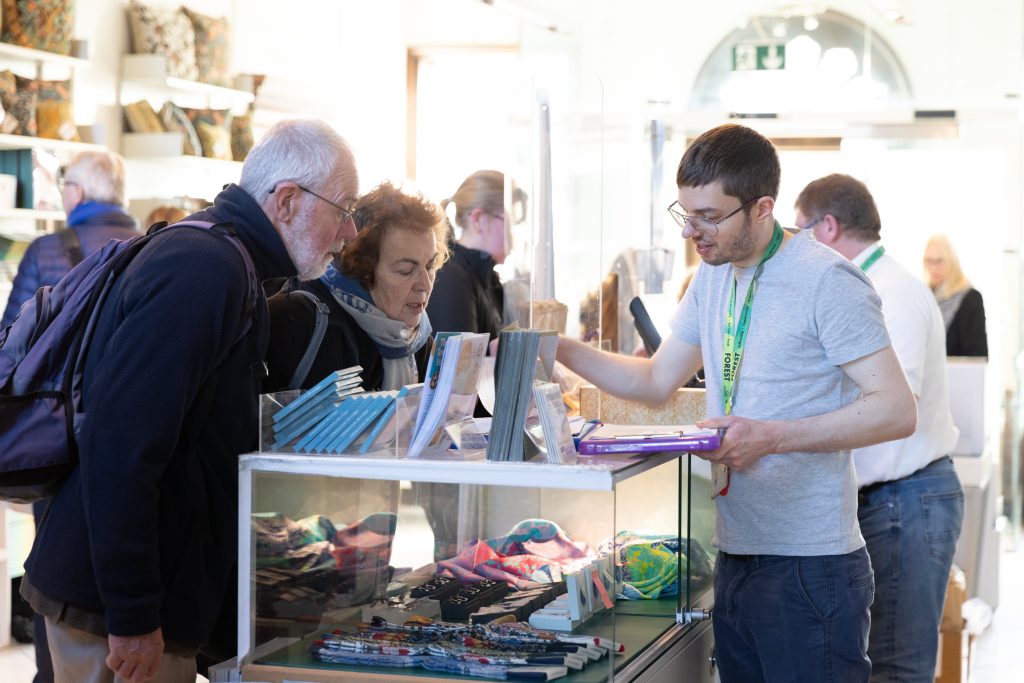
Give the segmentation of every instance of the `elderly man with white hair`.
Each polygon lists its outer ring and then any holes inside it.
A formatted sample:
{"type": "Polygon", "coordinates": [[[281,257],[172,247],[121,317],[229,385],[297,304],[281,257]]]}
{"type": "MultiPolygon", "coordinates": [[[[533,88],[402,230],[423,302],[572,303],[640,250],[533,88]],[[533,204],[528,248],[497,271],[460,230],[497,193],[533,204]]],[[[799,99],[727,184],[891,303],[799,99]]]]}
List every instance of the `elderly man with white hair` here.
{"type": "Polygon", "coordinates": [[[198,652],[212,644],[211,656],[233,650],[235,613],[232,588],[237,542],[237,455],[257,449],[258,403],[268,336],[266,300],[257,282],[280,277],[317,278],[356,231],[349,212],[359,193],[354,158],[345,141],[324,122],[292,119],[272,127],[245,160],[239,185],[226,186],[212,206],[190,218],[218,224],[210,230],[182,227],[160,230],[118,276],[99,311],[94,333],[83,361],[83,415],[78,442],[80,461],[52,500],[27,562],[21,592],[45,619],[57,682],[98,683],[156,681],[195,683],[198,652]],[[237,239],[249,257],[244,258],[229,240],[237,239]]]}

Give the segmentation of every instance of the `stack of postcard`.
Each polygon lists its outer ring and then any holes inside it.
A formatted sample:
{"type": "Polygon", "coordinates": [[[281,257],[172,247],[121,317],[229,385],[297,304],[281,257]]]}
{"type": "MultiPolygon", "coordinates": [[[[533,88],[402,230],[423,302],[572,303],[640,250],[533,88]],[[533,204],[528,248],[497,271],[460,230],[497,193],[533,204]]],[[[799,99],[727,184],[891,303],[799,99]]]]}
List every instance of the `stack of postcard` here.
{"type": "Polygon", "coordinates": [[[366,392],[361,388],[360,367],[356,366],[331,373],[316,385],[276,412],[273,417],[274,451],[310,453],[340,453],[357,450],[365,454],[376,444],[392,441],[401,423],[395,416],[399,400],[417,393],[423,385],[410,385],[394,391],[366,392]]]}
{"type": "Polygon", "coordinates": [[[364,392],[361,386],[360,365],[333,372],[289,403],[274,414],[272,428],[274,436],[273,449],[278,451],[289,450],[288,446],[295,445],[328,414],[341,404],[346,397],[364,392]]]}
{"type": "MultiPolygon", "coordinates": [[[[546,462],[553,464],[572,464],[577,453],[559,384],[539,381],[533,384],[533,398],[540,421],[540,431],[546,462]]],[[[537,430],[528,425],[529,434],[534,434],[537,430]]]]}
{"type": "Polygon", "coordinates": [[[472,418],[477,396],[477,389],[489,338],[487,334],[440,332],[435,336],[435,345],[429,360],[417,415],[416,424],[408,451],[408,457],[417,457],[431,451],[448,447],[449,441],[445,427],[472,418]]]}
{"type": "Polygon", "coordinates": [[[506,330],[501,332],[495,371],[495,408],[486,458],[492,460],[524,461],[525,457],[524,435],[529,420],[536,422],[538,418],[533,400],[532,388],[535,381],[550,382],[558,339],[556,333],[549,331],[527,330],[506,330]]]}

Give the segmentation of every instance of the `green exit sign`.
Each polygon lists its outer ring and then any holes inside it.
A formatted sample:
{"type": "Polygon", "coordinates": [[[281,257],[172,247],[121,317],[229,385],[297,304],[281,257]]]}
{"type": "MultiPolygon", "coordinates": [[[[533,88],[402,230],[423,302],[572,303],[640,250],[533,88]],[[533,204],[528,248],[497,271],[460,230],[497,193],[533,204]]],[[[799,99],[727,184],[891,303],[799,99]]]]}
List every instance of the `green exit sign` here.
{"type": "Polygon", "coordinates": [[[785,44],[768,44],[744,43],[735,45],[732,49],[732,71],[780,70],[785,68],[785,44]]]}

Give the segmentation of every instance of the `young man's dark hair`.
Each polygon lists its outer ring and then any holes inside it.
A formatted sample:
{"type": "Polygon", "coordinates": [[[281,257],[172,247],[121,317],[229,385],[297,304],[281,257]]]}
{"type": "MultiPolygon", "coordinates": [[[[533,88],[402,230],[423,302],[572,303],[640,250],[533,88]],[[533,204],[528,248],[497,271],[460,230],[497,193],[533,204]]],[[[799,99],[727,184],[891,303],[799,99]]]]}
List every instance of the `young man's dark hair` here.
{"type": "Polygon", "coordinates": [[[700,187],[717,181],[721,183],[724,192],[745,202],[764,196],[777,197],[780,183],[781,167],[777,152],[769,140],[752,129],[737,124],[726,124],[707,131],[694,140],[687,149],[678,166],[676,181],[677,187],[700,187]]]}
{"type": "Polygon", "coordinates": [[[865,184],[849,175],[841,174],[832,174],[811,182],[801,191],[795,203],[804,215],[813,219],[826,214],[832,215],[842,226],[844,230],[856,234],[858,240],[867,243],[879,240],[881,227],[879,212],[871,194],[865,184]]]}

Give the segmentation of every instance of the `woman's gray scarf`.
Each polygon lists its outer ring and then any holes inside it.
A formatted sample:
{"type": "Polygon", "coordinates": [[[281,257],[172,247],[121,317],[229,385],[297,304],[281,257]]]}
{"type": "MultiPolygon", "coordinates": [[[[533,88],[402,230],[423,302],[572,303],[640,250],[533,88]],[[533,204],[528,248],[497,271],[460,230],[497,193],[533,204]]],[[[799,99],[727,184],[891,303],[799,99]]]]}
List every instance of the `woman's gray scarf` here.
{"type": "Polygon", "coordinates": [[[383,359],[384,374],[382,390],[397,389],[405,385],[417,383],[419,379],[415,355],[428,341],[432,331],[427,314],[423,313],[417,328],[410,328],[402,322],[389,317],[373,303],[371,295],[355,281],[345,276],[332,264],[321,280],[344,310],[349,313],[360,327],[375,343],[383,359]]]}

